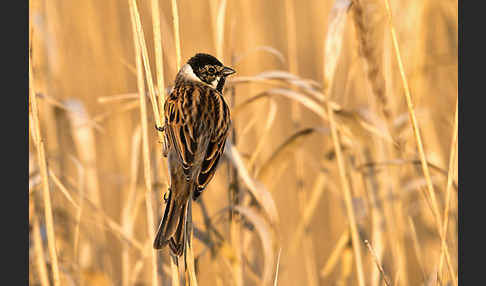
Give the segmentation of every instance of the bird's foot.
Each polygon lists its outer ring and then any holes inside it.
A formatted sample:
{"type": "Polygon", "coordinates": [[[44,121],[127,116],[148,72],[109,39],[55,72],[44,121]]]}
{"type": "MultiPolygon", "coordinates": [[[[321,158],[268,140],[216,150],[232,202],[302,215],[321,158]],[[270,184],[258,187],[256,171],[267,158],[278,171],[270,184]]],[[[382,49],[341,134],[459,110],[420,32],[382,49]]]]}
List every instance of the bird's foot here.
{"type": "Polygon", "coordinates": [[[171,190],[169,187],[168,192],[164,193],[163,199],[166,204],[168,203],[169,197],[167,197],[168,193],[170,197],[170,194],[171,190]]]}
{"type": "Polygon", "coordinates": [[[159,132],[164,132],[165,130],[165,125],[161,127],[157,126],[157,123],[155,126],[156,130],[161,131],[159,132]]]}

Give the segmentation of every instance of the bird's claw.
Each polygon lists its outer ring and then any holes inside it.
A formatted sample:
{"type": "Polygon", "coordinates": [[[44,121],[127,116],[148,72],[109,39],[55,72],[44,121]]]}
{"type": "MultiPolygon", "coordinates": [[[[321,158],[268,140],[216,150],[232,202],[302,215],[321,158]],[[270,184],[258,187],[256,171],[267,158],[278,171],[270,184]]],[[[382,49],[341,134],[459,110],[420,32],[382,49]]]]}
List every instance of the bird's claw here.
{"type": "Polygon", "coordinates": [[[168,192],[164,193],[164,194],[163,198],[165,203],[167,204],[169,199],[167,196],[169,193],[170,195],[171,190],[169,188],[168,192]]]}
{"type": "Polygon", "coordinates": [[[157,130],[161,132],[164,132],[165,130],[165,125],[161,127],[157,126],[157,124],[155,124],[156,131],[157,130]]]}

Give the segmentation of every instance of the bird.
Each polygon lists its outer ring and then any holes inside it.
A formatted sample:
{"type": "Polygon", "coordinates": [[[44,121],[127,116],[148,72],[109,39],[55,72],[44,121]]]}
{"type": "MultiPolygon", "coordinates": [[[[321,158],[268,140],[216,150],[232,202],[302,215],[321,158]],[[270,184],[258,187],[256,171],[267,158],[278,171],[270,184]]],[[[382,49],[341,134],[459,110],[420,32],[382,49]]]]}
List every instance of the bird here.
{"type": "Polygon", "coordinates": [[[219,162],[224,150],[231,124],[230,110],[223,96],[223,88],[227,77],[237,72],[232,68],[224,65],[212,55],[203,53],[197,53],[182,66],[176,76],[174,87],[166,99],[164,106],[164,126],[160,127],[156,126],[159,131],[164,132],[163,141],[163,156],[167,158],[170,182],[168,199],[164,194],[166,205],[163,217],[159,225],[153,244],[153,249],[162,249],[168,244],[173,255],[181,256],[184,250],[188,204],[191,198],[195,200],[199,197],[214,176],[219,162]]]}

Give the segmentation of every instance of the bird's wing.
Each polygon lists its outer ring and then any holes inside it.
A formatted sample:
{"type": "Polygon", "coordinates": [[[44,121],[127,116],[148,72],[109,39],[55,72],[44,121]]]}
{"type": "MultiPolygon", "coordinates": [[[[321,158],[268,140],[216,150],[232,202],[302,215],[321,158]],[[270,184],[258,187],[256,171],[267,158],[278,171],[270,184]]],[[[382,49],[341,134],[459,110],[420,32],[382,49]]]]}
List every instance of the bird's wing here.
{"type": "Polygon", "coordinates": [[[189,92],[186,88],[182,87],[173,90],[171,94],[167,99],[164,106],[164,110],[166,134],[166,138],[169,143],[169,146],[173,146],[179,158],[185,173],[187,177],[194,162],[194,153],[197,147],[196,141],[194,135],[193,124],[190,124],[187,112],[184,112],[183,103],[184,93],[189,92]]]}
{"type": "Polygon", "coordinates": [[[215,105],[214,113],[216,116],[215,120],[216,124],[215,132],[213,134],[210,139],[202,165],[196,181],[196,187],[194,191],[194,199],[196,199],[209,183],[213,177],[217,168],[219,160],[223,153],[226,141],[229,131],[231,123],[229,110],[223,98],[220,94],[215,92],[215,96],[213,98],[218,101],[215,105]]]}

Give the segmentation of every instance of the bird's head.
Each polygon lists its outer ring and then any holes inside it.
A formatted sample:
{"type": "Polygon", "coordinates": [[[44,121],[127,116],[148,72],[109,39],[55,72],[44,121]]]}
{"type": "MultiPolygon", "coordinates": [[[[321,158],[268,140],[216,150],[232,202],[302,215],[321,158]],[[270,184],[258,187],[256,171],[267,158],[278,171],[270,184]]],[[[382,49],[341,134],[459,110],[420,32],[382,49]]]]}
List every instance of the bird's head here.
{"type": "Polygon", "coordinates": [[[222,92],[223,87],[226,77],[230,75],[235,73],[235,70],[229,67],[224,66],[218,59],[211,55],[202,53],[199,53],[194,56],[188,60],[187,64],[183,66],[181,70],[183,75],[190,79],[203,82],[222,92]]]}

